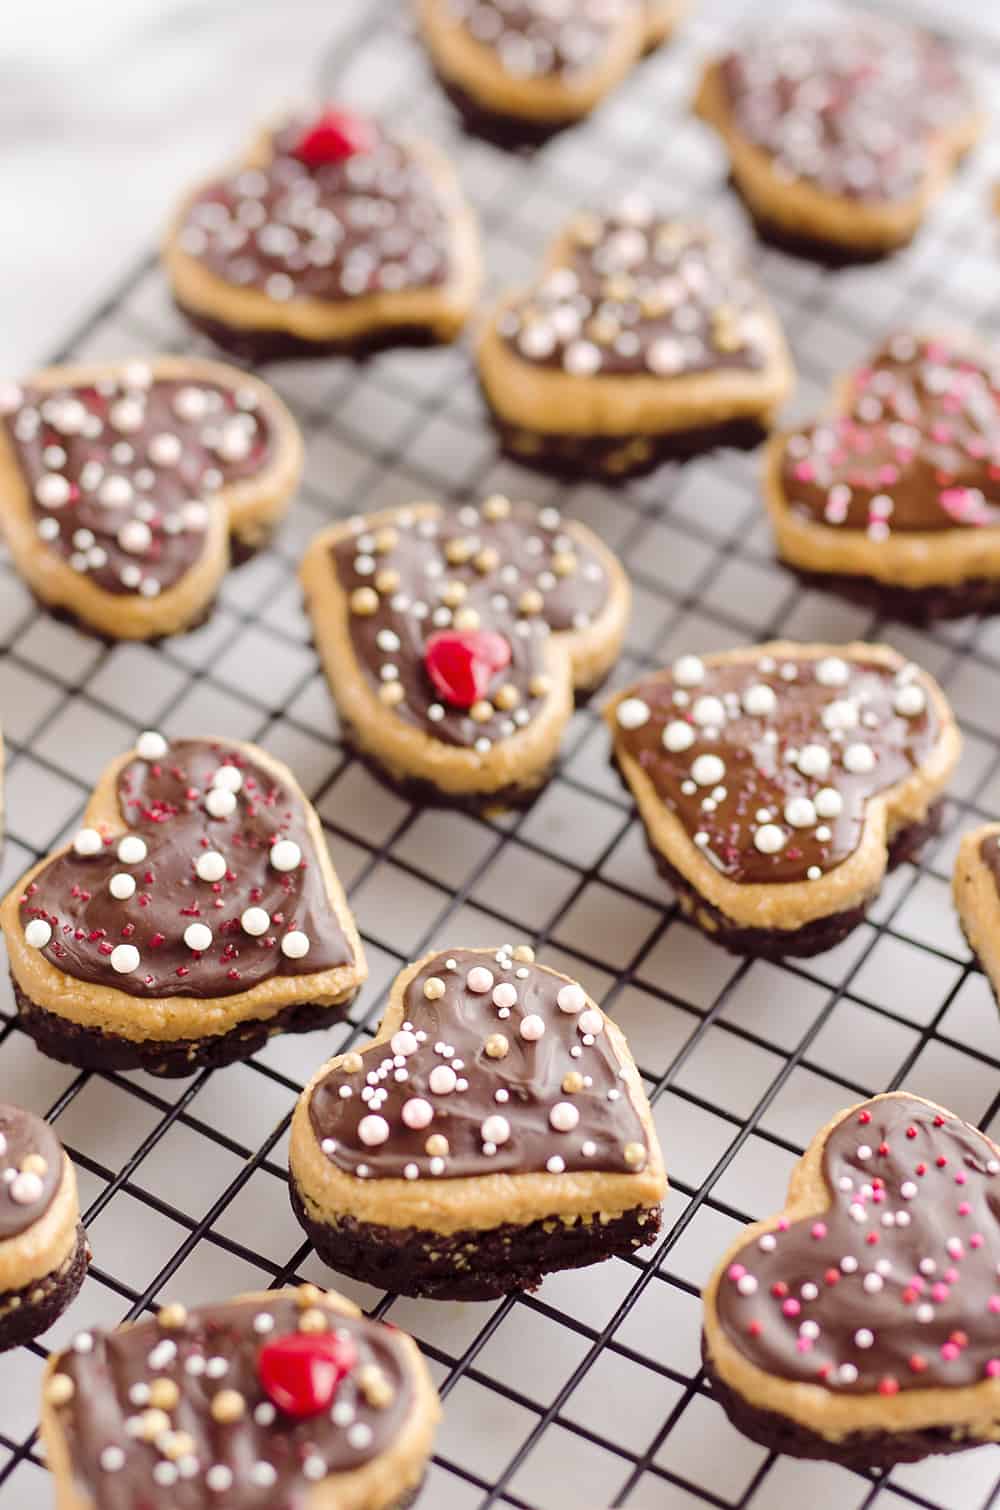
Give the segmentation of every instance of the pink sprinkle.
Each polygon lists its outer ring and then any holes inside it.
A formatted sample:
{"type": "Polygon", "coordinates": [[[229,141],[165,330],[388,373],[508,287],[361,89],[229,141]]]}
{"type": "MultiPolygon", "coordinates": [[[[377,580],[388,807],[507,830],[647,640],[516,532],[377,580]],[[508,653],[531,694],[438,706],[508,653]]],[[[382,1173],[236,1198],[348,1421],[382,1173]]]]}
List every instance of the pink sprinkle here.
{"type": "Polygon", "coordinates": [[[957,1345],[951,1342],[947,1342],[940,1348],[941,1356],[947,1361],[953,1361],[960,1356],[960,1350],[957,1345]]]}
{"type": "Polygon", "coordinates": [[[971,1204],[963,1200],[958,1207],[958,1214],[961,1216],[965,1216],[969,1215],[972,1209],[971,1204]]]}
{"type": "Polygon", "coordinates": [[[738,1263],[734,1263],[729,1266],[727,1273],[728,1278],[734,1282],[738,1282],[747,1272],[744,1266],[738,1263]]]}
{"type": "Polygon", "coordinates": [[[816,472],[814,464],[806,459],[797,464],[793,470],[793,476],[799,481],[810,483],[816,479],[816,472]]]}
{"type": "Polygon", "coordinates": [[[811,1235],[814,1239],[820,1240],[826,1237],[827,1233],[827,1226],[822,1222],[817,1222],[812,1226],[811,1235]]]}
{"type": "Polygon", "coordinates": [[[877,476],[881,485],[892,485],[899,481],[899,474],[897,468],[890,464],[883,464],[878,470],[877,476]]]}
{"type": "Polygon", "coordinates": [[[955,1183],[961,1186],[967,1183],[968,1174],[964,1171],[959,1171],[955,1176],[955,1183]]]}
{"type": "Polygon", "coordinates": [[[936,1302],[941,1303],[947,1300],[950,1292],[949,1288],[945,1283],[938,1282],[932,1288],[931,1293],[932,1297],[936,1302]]]}
{"type": "Polygon", "coordinates": [[[970,1237],[969,1242],[970,1248],[975,1249],[982,1247],[984,1240],[983,1234],[977,1232],[970,1237]]]}
{"type": "Polygon", "coordinates": [[[804,1353],[810,1351],[813,1346],[812,1340],[806,1337],[799,1337],[796,1343],[797,1351],[804,1353]]]}
{"type": "Polygon", "coordinates": [[[992,1315],[1000,1313],[1000,1295],[994,1293],[990,1298],[988,1302],[988,1309],[992,1315]]]}
{"type": "Polygon", "coordinates": [[[1000,1359],[995,1358],[988,1361],[986,1365],[985,1372],[988,1377],[993,1378],[1000,1376],[1000,1359]]]}
{"type": "Polygon", "coordinates": [[[788,1317],[795,1317],[800,1313],[801,1307],[799,1301],[790,1297],[783,1302],[782,1307],[783,1314],[788,1317]]]}
{"type": "Polygon", "coordinates": [[[957,1283],[960,1277],[957,1269],[950,1268],[944,1272],[944,1279],[949,1285],[957,1283]]]}
{"type": "Polygon", "coordinates": [[[782,1216],[779,1220],[777,1224],[779,1230],[786,1231],[789,1229],[790,1223],[789,1218],[782,1216]]]}

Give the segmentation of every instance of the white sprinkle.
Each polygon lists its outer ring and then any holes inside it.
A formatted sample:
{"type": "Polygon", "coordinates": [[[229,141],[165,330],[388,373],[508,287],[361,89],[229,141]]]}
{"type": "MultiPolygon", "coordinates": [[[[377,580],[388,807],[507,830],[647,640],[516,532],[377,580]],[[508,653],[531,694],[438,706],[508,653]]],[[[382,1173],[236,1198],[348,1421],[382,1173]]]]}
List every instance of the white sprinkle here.
{"type": "Polygon", "coordinates": [[[838,657],[827,657],[817,663],[815,674],[817,682],[827,687],[838,687],[846,685],[849,679],[849,668],[846,662],[838,657]]]}
{"type": "Polygon", "coordinates": [[[911,682],[900,687],[896,694],[894,701],[894,709],[900,715],[909,718],[919,716],[926,708],[926,697],[922,688],[916,682],[911,682]]]}
{"type": "Polygon", "coordinates": [[[90,828],[84,828],[77,833],[73,842],[73,847],[76,854],[82,857],[90,857],[102,852],[104,847],[102,837],[97,830],[90,828]]]}
{"type": "Polygon", "coordinates": [[[140,734],[136,746],[136,752],[140,758],[152,761],[160,760],[167,754],[168,746],[167,742],[163,735],[155,731],[147,730],[140,734]]]}
{"type": "Polygon", "coordinates": [[[784,809],[784,817],[791,826],[797,828],[807,828],[812,827],[816,824],[817,818],[816,808],[809,798],[802,796],[798,796],[789,800],[784,809]]]}
{"type": "Polygon", "coordinates": [[[650,709],[644,701],[636,697],[631,697],[623,700],[618,706],[616,715],[618,724],[626,730],[634,730],[644,725],[650,717],[650,709]]]}
{"type": "Polygon", "coordinates": [[[570,1132],[579,1124],[579,1112],[576,1106],[569,1102],[558,1102],[550,1109],[549,1120],[551,1125],[557,1132],[570,1132]]]}
{"type": "Polygon", "coordinates": [[[203,952],[212,946],[213,938],[212,931],[205,924],[196,922],[189,925],[183,935],[184,941],[188,948],[194,952],[203,952]]]}
{"type": "Polygon", "coordinates": [[[682,720],[673,720],[665,726],[662,735],[662,742],[667,750],[673,753],[681,753],[695,743],[696,735],[690,724],[682,720]]]}
{"type": "Polygon", "coordinates": [[[835,788],[825,787],[818,791],[814,799],[814,804],[817,814],[824,818],[834,818],[840,815],[843,808],[843,799],[841,795],[835,788]]]}
{"type": "Polygon", "coordinates": [[[112,969],[117,973],[122,974],[131,973],[137,969],[140,963],[140,954],[138,948],[129,944],[120,944],[114,948],[109,958],[112,969]]]}
{"type": "Polygon", "coordinates": [[[587,1002],[586,993],[578,983],[570,982],[560,988],[556,999],[559,1010],[570,1015],[577,1015],[585,1009],[587,1002]]]}
{"type": "Polygon", "coordinates": [[[291,930],[283,936],[281,943],[281,949],[286,958],[294,960],[304,958],[309,952],[311,945],[311,941],[308,935],[300,930],[291,930]]]}
{"type": "Polygon", "coordinates": [[[786,840],[784,833],[777,825],[769,823],[763,825],[757,829],[754,835],[754,844],[758,851],[765,854],[774,854],[778,852],[784,847],[786,840]]]}
{"type": "Polygon", "coordinates": [[[234,792],[225,788],[212,788],[205,797],[205,806],[210,815],[216,818],[227,818],[235,812],[237,805],[237,800],[234,792]]]}
{"type": "Polygon", "coordinates": [[[221,881],[227,873],[227,862],[224,856],[218,851],[207,851],[198,857],[195,868],[199,878],[205,882],[214,883],[221,881]]]}
{"type": "Polygon", "coordinates": [[[229,763],[220,767],[214,775],[212,784],[215,789],[232,793],[236,793],[240,791],[243,785],[243,775],[238,768],[229,763]]]}
{"type": "Polygon", "coordinates": [[[874,752],[869,745],[861,743],[854,743],[846,747],[843,756],[843,762],[845,769],[854,774],[867,774],[874,770],[876,762],[874,752]]]}
{"type": "Polygon", "coordinates": [[[726,773],[726,767],[721,758],[713,754],[702,754],[695,759],[691,767],[691,776],[698,786],[709,787],[717,785],[724,777],[726,773]]]}
{"type": "Polygon", "coordinates": [[[744,692],[742,700],[744,710],[748,715],[762,717],[773,714],[777,707],[777,696],[771,687],[761,683],[753,685],[744,692]]]}
{"type": "Polygon", "coordinates": [[[296,870],[302,862],[302,855],[299,847],[293,840],[283,839],[274,844],[270,852],[270,862],[273,868],[281,872],[290,872],[296,870]]]}
{"type": "Polygon", "coordinates": [[[695,655],[684,655],[674,662],[672,669],[673,678],[678,686],[687,688],[699,685],[703,682],[706,674],[704,663],[695,655]]]}
{"type": "Polygon", "coordinates": [[[25,942],[31,947],[39,950],[45,948],[52,939],[52,927],[44,918],[33,918],[26,926],[24,930],[25,942]]]}
{"type": "Polygon", "coordinates": [[[252,937],[259,937],[266,934],[271,924],[271,919],[266,910],[260,907],[255,906],[246,909],[241,916],[241,925],[244,931],[252,937]]]}
{"type": "Polygon", "coordinates": [[[528,1014],[521,1021],[519,1028],[520,1036],[528,1041],[536,1041],[542,1038],[545,1032],[545,1022],[538,1014],[528,1014]]]}
{"type": "Polygon", "coordinates": [[[358,1134],[361,1142],[368,1146],[374,1147],[385,1143],[391,1134],[388,1122],[380,1116],[374,1115],[368,1115],[360,1120],[358,1127],[358,1134]]]}

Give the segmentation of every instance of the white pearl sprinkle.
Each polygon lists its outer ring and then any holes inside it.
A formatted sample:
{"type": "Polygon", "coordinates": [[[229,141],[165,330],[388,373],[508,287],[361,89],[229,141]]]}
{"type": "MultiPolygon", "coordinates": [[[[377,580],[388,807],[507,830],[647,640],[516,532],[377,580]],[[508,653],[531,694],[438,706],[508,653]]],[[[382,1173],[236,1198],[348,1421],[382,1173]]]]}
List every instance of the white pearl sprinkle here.
{"type": "Polygon", "coordinates": [[[623,700],[618,706],[616,715],[618,724],[624,729],[633,730],[643,726],[648,720],[650,716],[650,709],[644,701],[634,696],[623,700]]]}
{"type": "Polygon", "coordinates": [[[220,819],[229,817],[235,812],[237,805],[237,798],[233,792],[225,788],[212,788],[205,797],[205,808],[211,816],[220,819]]]}
{"type": "Polygon", "coordinates": [[[160,760],[167,754],[168,748],[167,742],[163,735],[155,731],[148,731],[141,733],[136,745],[136,752],[140,758],[152,761],[160,760]]]}
{"type": "Polygon", "coordinates": [[[271,919],[266,910],[260,907],[255,906],[246,909],[241,916],[241,925],[244,931],[252,937],[259,937],[266,934],[271,924],[271,919]]]}
{"type": "Polygon", "coordinates": [[[774,713],[777,707],[777,698],[773,689],[765,684],[755,684],[744,692],[742,700],[744,710],[748,715],[760,717],[768,716],[774,713]]]}
{"type": "Polygon", "coordinates": [[[429,1089],[434,1094],[446,1095],[452,1093],[456,1088],[458,1077],[450,1065],[441,1064],[437,1066],[432,1070],[428,1080],[429,1089]]]}
{"type": "Polygon", "coordinates": [[[272,867],[280,872],[290,872],[296,870],[302,862],[302,856],[300,848],[294,841],[287,839],[277,841],[272,847],[269,856],[272,867]]]}
{"type": "Polygon", "coordinates": [[[76,854],[82,857],[90,857],[102,852],[104,847],[102,837],[97,830],[90,828],[84,828],[77,833],[73,842],[73,847],[76,854]]]}
{"type": "Polygon", "coordinates": [[[24,930],[25,942],[31,947],[40,950],[47,946],[52,937],[52,929],[50,924],[42,918],[33,918],[26,926],[24,930]]]}
{"type": "Polygon", "coordinates": [[[117,849],[117,857],[123,864],[132,865],[141,863],[147,858],[148,848],[144,840],[134,835],[127,835],[119,843],[117,849]]]}
{"type": "Polygon", "coordinates": [[[684,655],[674,662],[672,669],[673,678],[677,685],[687,688],[699,685],[705,680],[705,665],[696,655],[684,655]]]}
{"type": "Polygon", "coordinates": [[[814,804],[817,814],[823,818],[835,818],[841,814],[843,807],[843,799],[841,795],[835,788],[825,787],[818,791],[814,799],[814,804]]]}
{"type": "Polygon", "coordinates": [[[507,1119],[495,1113],[485,1119],[481,1127],[481,1134],[483,1141],[499,1146],[509,1140],[511,1129],[507,1119]]]}
{"type": "Polygon", "coordinates": [[[849,667],[844,660],[838,657],[827,657],[820,660],[817,664],[815,674],[817,682],[827,687],[838,687],[846,685],[849,678],[849,667]]]}
{"type": "Polygon", "coordinates": [[[822,746],[815,744],[808,744],[800,750],[796,764],[799,771],[804,775],[822,779],[828,774],[831,763],[831,758],[828,750],[822,746]]]}
{"type": "Polygon", "coordinates": [[[123,872],[113,874],[108,882],[110,894],[117,900],[122,901],[129,900],[135,893],[137,889],[137,883],[134,877],[123,872]]]}
{"type": "Polygon", "coordinates": [[[218,851],[207,851],[198,857],[195,868],[199,879],[209,883],[215,883],[221,881],[227,873],[227,862],[224,856],[218,851]]]}
{"type": "Polygon", "coordinates": [[[767,823],[758,828],[754,835],[754,844],[758,851],[765,854],[775,854],[783,848],[786,841],[783,831],[775,824],[767,823]]]}
{"type": "Polygon", "coordinates": [[[475,966],[467,973],[466,982],[467,989],[475,994],[487,994],[492,990],[494,983],[494,977],[491,971],[483,966],[475,966]]]}
{"type": "Polygon", "coordinates": [[[784,817],[791,826],[797,828],[808,828],[814,826],[817,820],[817,815],[815,805],[808,797],[798,796],[789,800],[784,809],[784,817]]]}
{"type": "Polygon", "coordinates": [[[404,1103],[401,1110],[401,1117],[406,1126],[414,1130],[421,1130],[429,1125],[433,1118],[434,1112],[430,1103],[421,1097],[414,1097],[404,1103]]]}
{"type": "Polygon", "coordinates": [[[844,768],[853,774],[867,774],[874,770],[876,762],[875,753],[869,745],[861,743],[854,743],[846,747],[843,756],[844,768]]]}
{"type": "Polygon", "coordinates": [[[196,922],[189,925],[186,929],[183,936],[186,946],[194,952],[203,952],[212,946],[213,938],[212,931],[205,924],[196,922]]]}
{"type": "Polygon", "coordinates": [[[667,750],[673,753],[680,753],[689,748],[695,741],[696,735],[694,730],[690,724],[682,720],[673,720],[664,727],[662,735],[662,742],[667,750]]]}
{"type": "Polygon", "coordinates": [[[726,714],[723,703],[718,697],[706,695],[698,698],[692,708],[692,717],[697,725],[718,727],[725,722],[726,714]]]}
{"type": "Polygon", "coordinates": [[[558,1102],[550,1109],[549,1120],[551,1125],[557,1132],[570,1132],[579,1124],[579,1112],[576,1106],[569,1102],[558,1102]]]}
{"type": "Polygon", "coordinates": [[[387,1141],[390,1135],[389,1123],[382,1117],[375,1115],[367,1115],[361,1119],[358,1125],[358,1134],[362,1143],[371,1147],[379,1146],[387,1141]]]}
{"type": "Polygon", "coordinates": [[[702,754],[695,759],[691,767],[691,777],[700,787],[711,787],[717,785],[724,777],[726,773],[726,767],[721,758],[713,754],[702,754]]]}
{"type": "Polygon", "coordinates": [[[570,1015],[577,1015],[585,1009],[587,1002],[586,993],[578,983],[570,982],[560,988],[556,999],[559,1010],[570,1015]]]}
{"type": "Polygon", "coordinates": [[[545,1022],[538,1014],[528,1014],[520,1021],[519,1030],[520,1036],[528,1041],[536,1041],[542,1038],[545,1032],[545,1022]]]}
{"type": "Polygon", "coordinates": [[[129,944],[122,944],[115,947],[109,958],[112,969],[117,973],[122,974],[131,973],[137,969],[140,963],[140,954],[138,948],[129,944]]]}
{"type": "Polygon", "coordinates": [[[241,771],[233,765],[227,764],[220,767],[214,775],[212,784],[214,789],[235,793],[239,792],[243,785],[243,776],[241,771]]]}
{"type": "Polygon", "coordinates": [[[916,682],[911,682],[899,688],[894,699],[894,708],[897,714],[909,718],[919,716],[926,708],[926,696],[922,688],[916,682]]]}
{"type": "Polygon", "coordinates": [[[281,941],[281,949],[284,957],[294,960],[304,958],[308,953],[311,947],[311,941],[309,937],[303,930],[293,930],[286,932],[281,941]]]}

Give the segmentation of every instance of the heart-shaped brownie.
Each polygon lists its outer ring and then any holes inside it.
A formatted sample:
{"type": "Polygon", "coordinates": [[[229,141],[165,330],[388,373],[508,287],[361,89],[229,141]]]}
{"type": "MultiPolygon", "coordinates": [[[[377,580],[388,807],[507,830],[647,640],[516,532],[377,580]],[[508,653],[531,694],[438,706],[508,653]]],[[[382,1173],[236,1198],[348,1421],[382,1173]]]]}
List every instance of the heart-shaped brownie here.
{"type": "Polygon", "coordinates": [[[911,239],[931,202],[942,192],[960,157],[977,139],[984,123],[950,44],[927,31],[885,18],[851,13],[789,25],[785,19],[747,34],[738,48],[709,64],[702,80],[695,108],[719,132],[728,151],[733,179],[763,231],[798,248],[870,256],[887,252],[911,239]]]}
{"type": "Polygon", "coordinates": [[[480,1299],[539,1284],[543,1273],[633,1251],[656,1237],[667,1180],[645,1093],[624,1037],[575,981],[535,963],[529,946],[497,949],[461,949],[430,954],[399,974],[376,1038],[367,1048],[336,1057],[317,1074],[301,1096],[293,1121],[290,1157],[293,1206],[321,1256],[335,1268],[403,1293],[480,1299]]]}
{"type": "Polygon", "coordinates": [[[995,355],[945,337],[926,337],[900,331],[887,340],[869,362],[840,382],[833,413],[804,428],[773,439],[766,463],[766,493],[780,557],[801,574],[858,596],[865,592],[885,609],[914,618],[966,613],[1000,600],[1000,363],[995,355]]]}
{"type": "Polygon", "coordinates": [[[829,1458],[857,1468],[883,1467],[996,1439],[1000,1410],[1000,1150],[982,1133],[927,1100],[896,1091],[843,1112],[818,1134],[793,1172],[785,1212],[755,1224],[731,1247],[704,1291],[705,1360],[713,1388],[736,1425],[761,1442],[793,1455],[829,1458]]]}
{"type": "Polygon", "coordinates": [[[152,359],[46,369],[22,384],[0,384],[0,521],[16,566],[41,601],[112,638],[143,639],[181,632],[196,625],[208,610],[230,560],[230,533],[242,553],[257,549],[286,511],[302,471],[302,443],[296,424],[277,396],[261,381],[226,365],[192,358],[160,356],[152,359]]]}
{"type": "Polygon", "coordinates": [[[887,866],[913,856],[936,827],[940,797],[959,755],[961,739],[947,701],[931,677],[887,647],[862,644],[835,646],[777,642],[700,657],[688,655],[618,695],[606,709],[619,770],[635,797],[653,854],[686,912],[717,941],[736,952],[775,956],[816,953],[840,941],[858,922],[880,888],[887,866]]]}
{"type": "Polygon", "coordinates": [[[687,0],[581,0],[553,5],[552,0],[418,0],[417,13],[422,36],[440,81],[470,129],[510,146],[541,140],[590,112],[636,65],[644,51],[666,40],[687,8],[687,0]]]}
{"type": "Polygon", "coordinates": [[[475,303],[480,279],[479,232],[449,163],[430,145],[405,140],[373,120],[330,107],[312,114],[301,113],[260,134],[237,167],[196,189],[184,200],[168,235],[162,258],[177,302],[194,324],[246,359],[317,354],[333,349],[352,350],[413,339],[451,341],[459,334],[475,303]]]}
{"type": "Polygon", "coordinates": [[[573,690],[589,690],[602,680],[617,657],[626,626],[631,596],[621,564],[591,531],[555,511],[494,496],[478,508],[422,504],[332,526],[313,541],[302,565],[302,581],[317,643],[346,733],[393,780],[427,795],[460,802],[516,801],[533,794],[548,776],[573,707],[573,690]]]}
{"type": "Polygon", "coordinates": [[[713,443],[758,441],[794,381],[791,364],[777,319],[735,251],[706,228],[657,214],[647,201],[635,196],[610,214],[581,214],[552,246],[541,279],[531,288],[503,297],[485,324],[478,345],[479,376],[505,446],[524,462],[554,468],[621,475],[649,468],[669,452],[695,450],[713,443]]]}
{"type": "Polygon", "coordinates": [[[66,1351],[50,1356],[43,1387],[42,1433],[61,1504],[102,1510],[206,1510],[217,1505],[249,1510],[316,1510],[323,1506],[350,1506],[352,1510],[396,1510],[412,1501],[424,1474],[441,1409],[428,1370],[413,1340],[395,1327],[369,1320],[347,1299],[309,1286],[264,1292],[189,1311],[176,1303],[162,1307],[155,1319],[78,1334],[66,1351]]]}
{"type": "Polygon", "coordinates": [[[302,1031],[337,1018],[367,974],[363,951],[316,814],[286,767],[252,745],[205,739],[168,740],[149,731],[104,773],[90,800],[83,825],[67,848],[34,866],[6,898],[0,911],[22,1025],[52,1056],[84,1067],[140,1068],[172,1076],[246,1057],[278,1031],[302,1031]]]}

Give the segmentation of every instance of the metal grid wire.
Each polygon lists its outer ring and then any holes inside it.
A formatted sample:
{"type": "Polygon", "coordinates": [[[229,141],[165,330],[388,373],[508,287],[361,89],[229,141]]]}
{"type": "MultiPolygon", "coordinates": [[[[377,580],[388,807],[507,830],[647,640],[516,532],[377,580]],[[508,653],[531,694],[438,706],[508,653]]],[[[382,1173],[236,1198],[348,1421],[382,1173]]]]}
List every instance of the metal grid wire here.
{"type": "MultiPolygon", "coordinates": [[[[440,1510],[490,1505],[685,1510],[698,1506],[983,1510],[1000,1505],[1000,1447],[873,1476],[770,1456],[731,1430],[700,1374],[698,1286],[738,1227],[780,1204],[790,1166],[817,1127],[843,1104],[899,1085],[935,1097],[996,1135],[1000,1121],[1000,1024],[985,980],[971,968],[948,901],[948,876],[960,832],[1000,810],[1000,621],[964,622],[921,635],[798,586],[774,564],[758,501],[755,458],[722,452],[622,488],[560,487],[498,460],[463,350],[388,353],[360,368],[344,362],[296,363],[269,374],[302,421],[310,450],[306,484],[275,546],[229,577],[212,620],[196,633],[154,647],[106,646],[40,613],[6,562],[0,560],[0,704],[9,753],[4,885],[71,831],[98,771],[145,726],[250,738],[292,763],[321,814],[368,946],[373,976],[346,1025],[273,1043],[249,1064],[179,1082],[75,1072],[41,1057],[8,1015],[0,1019],[0,1086],[53,1119],[76,1163],[96,1261],[80,1298],[47,1340],[59,1346],[82,1324],[113,1324],[173,1297],[192,1302],[301,1279],[338,1283],[302,1243],[283,1190],[289,1116],[304,1080],[324,1057],[373,1033],[395,970],[427,947],[534,937],[545,960],[578,975],[627,1031],[655,1110],[673,1184],[662,1238],[633,1257],[549,1279],[535,1295],[467,1305],[398,1300],[349,1281],[341,1289],[418,1336],[445,1399],[446,1418],[422,1504],[440,1510]],[[867,923],[831,954],[782,966],[733,960],[687,926],[653,872],[628,801],[607,766],[606,737],[592,708],[575,715],[561,773],[528,812],[493,821],[421,810],[384,791],[342,744],[309,638],[293,573],[305,542],[327,519],[418,497],[478,498],[495,489],[550,502],[591,523],[623,555],[636,587],[636,612],[619,682],[678,653],[771,637],[886,638],[941,677],[967,733],[946,830],[922,861],[891,876],[867,923]]],[[[481,213],[492,275],[498,286],[530,274],[550,233],[575,208],[635,188],[745,238],[716,144],[685,108],[701,55],[773,8],[766,0],[705,0],[680,40],[647,62],[594,118],[525,161],[461,137],[391,1],[345,0],[332,10],[326,87],[446,142],[481,213]]],[[[752,261],[786,323],[801,373],[795,416],[816,411],[833,373],[857,360],[888,327],[909,320],[997,327],[995,242],[987,210],[990,146],[965,169],[914,246],[883,266],[831,273],[751,244],[752,261]]],[[[149,259],[83,325],[54,359],[195,348],[149,259]]],[[[51,1505],[34,1426],[43,1347],[5,1355],[0,1388],[0,1508],[51,1505]]],[[[979,69],[1000,68],[1000,42],[974,46],[979,69]]]]}

